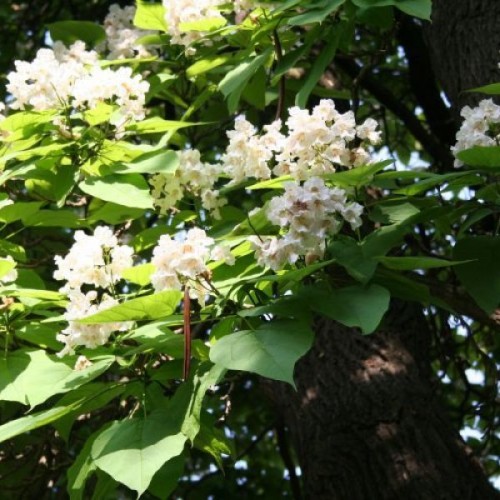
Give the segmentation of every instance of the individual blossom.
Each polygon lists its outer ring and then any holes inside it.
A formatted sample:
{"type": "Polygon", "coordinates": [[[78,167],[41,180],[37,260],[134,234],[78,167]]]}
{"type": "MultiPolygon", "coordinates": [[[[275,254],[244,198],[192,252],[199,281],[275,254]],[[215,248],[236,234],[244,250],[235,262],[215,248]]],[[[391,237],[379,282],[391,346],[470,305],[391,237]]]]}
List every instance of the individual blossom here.
{"type": "Polygon", "coordinates": [[[152,187],[152,195],[155,201],[155,205],[160,208],[160,213],[164,213],[176,207],[177,203],[187,195],[199,198],[203,208],[212,213],[213,217],[220,218],[219,208],[226,204],[227,200],[220,195],[214,186],[221,174],[221,166],[217,164],[212,164],[201,161],[200,152],[194,148],[178,152],[179,165],[174,175],[156,174],[149,181],[152,187]]]}
{"type": "MultiPolygon", "coordinates": [[[[5,274],[4,275],[0,277],[0,284],[2,285],[13,282],[17,279],[18,275],[17,271],[14,267],[5,274]]],[[[15,264],[15,262],[12,256],[8,255],[8,256],[0,258],[0,263],[2,262],[6,263],[15,264]]]]}
{"type": "Polygon", "coordinates": [[[74,236],[75,242],[66,257],[56,256],[57,269],[54,273],[54,279],[68,281],[61,291],[66,292],[73,289],[79,289],[84,285],[90,285],[104,289],[111,288],[121,279],[122,271],[133,266],[133,249],[126,245],[120,245],[116,237],[108,227],[98,226],[95,230],[93,235],[88,235],[81,231],[76,231],[74,236]]]}
{"type": "Polygon", "coordinates": [[[207,278],[209,275],[208,262],[223,258],[230,263],[232,256],[226,251],[218,248],[213,239],[207,236],[204,230],[197,228],[192,228],[186,234],[182,241],[172,238],[168,235],[161,236],[157,245],[153,250],[152,264],[156,268],[150,279],[156,292],[168,289],[179,290],[187,283],[190,287],[191,295],[202,303],[207,290],[197,286],[200,277],[207,278]]]}
{"type": "Polygon", "coordinates": [[[143,58],[155,55],[137,41],[141,38],[154,33],[154,31],[142,30],[135,27],[133,21],[136,11],[135,6],[128,6],[123,8],[116,4],[110,6],[108,15],[104,18],[104,27],[106,34],[106,40],[97,49],[108,52],[106,58],[109,60],[122,59],[143,58]]]}
{"type": "Polygon", "coordinates": [[[270,237],[260,238],[252,235],[249,239],[255,250],[258,263],[264,267],[268,267],[275,271],[279,270],[287,263],[292,264],[296,262],[303,250],[303,248],[301,240],[293,237],[292,233],[288,233],[281,238],[275,237],[270,237]]]}
{"type": "Polygon", "coordinates": [[[71,290],[68,294],[69,303],[66,309],[64,316],[68,323],[68,327],[61,331],[55,338],[66,345],[63,348],[57,355],[61,357],[67,354],[73,354],[77,346],[83,346],[89,348],[94,348],[105,344],[113,332],[128,330],[131,326],[131,322],[110,322],[98,324],[83,324],[76,321],[107,309],[118,304],[118,301],[105,294],[99,300],[97,292],[93,290],[85,294],[79,290],[71,290]]]}
{"type": "MultiPolygon", "coordinates": [[[[456,143],[451,149],[455,157],[460,151],[477,146],[495,146],[500,145],[500,106],[495,104],[491,98],[480,101],[479,105],[473,108],[466,106],[461,110],[461,116],[465,119],[456,135],[456,143]]],[[[456,168],[464,164],[456,158],[455,163],[456,168]]]]}
{"type": "MultiPolygon", "coordinates": [[[[163,4],[166,12],[165,19],[167,26],[167,31],[171,37],[171,43],[188,47],[200,40],[206,35],[206,32],[198,31],[182,30],[182,23],[193,23],[210,19],[224,19],[219,9],[219,6],[227,2],[224,0],[163,0],[163,4]]],[[[190,48],[190,52],[194,51],[190,48]]]]}
{"type": "Polygon", "coordinates": [[[82,371],[88,368],[93,364],[86,356],[80,355],[77,359],[74,368],[75,371],[82,371]]]}

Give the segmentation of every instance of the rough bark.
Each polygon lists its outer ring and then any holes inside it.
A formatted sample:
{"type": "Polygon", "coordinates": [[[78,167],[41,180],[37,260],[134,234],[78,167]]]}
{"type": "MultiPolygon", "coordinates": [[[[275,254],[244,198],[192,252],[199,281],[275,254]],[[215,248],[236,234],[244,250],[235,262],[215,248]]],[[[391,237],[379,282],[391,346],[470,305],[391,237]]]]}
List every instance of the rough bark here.
{"type": "Polygon", "coordinates": [[[500,81],[500,70],[498,66],[500,59],[500,2],[496,0],[433,0],[432,23],[426,26],[427,39],[435,71],[446,94],[456,112],[455,116],[458,120],[458,112],[465,104],[473,105],[486,96],[464,91],[483,85],[500,81]]]}
{"type": "Polygon", "coordinates": [[[397,308],[389,318],[390,326],[371,336],[363,336],[355,330],[324,320],[317,322],[315,347],[298,363],[296,371],[297,392],[282,384],[269,384],[269,393],[284,417],[295,445],[303,476],[304,498],[318,500],[455,499],[488,500],[500,497],[488,482],[480,466],[446,418],[435,398],[428,376],[427,343],[428,333],[424,317],[416,312],[414,307],[397,308]]]}

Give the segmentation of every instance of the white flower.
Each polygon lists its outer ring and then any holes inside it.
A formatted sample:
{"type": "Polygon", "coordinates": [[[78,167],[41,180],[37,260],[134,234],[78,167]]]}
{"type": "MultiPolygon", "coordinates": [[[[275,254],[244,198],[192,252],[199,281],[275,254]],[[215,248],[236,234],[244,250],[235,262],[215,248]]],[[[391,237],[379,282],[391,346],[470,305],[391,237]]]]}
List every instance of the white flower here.
{"type": "Polygon", "coordinates": [[[77,42],[68,49],[61,42],[55,42],[53,49],[40,49],[37,53],[35,59],[30,63],[23,61],[15,61],[16,71],[12,72],[7,75],[8,82],[7,91],[13,96],[14,100],[10,105],[13,109],[24,109],[29,106],[38,111],[61,107],[70,100],[73,87],[76,81],[87,73],[87,65],[94,65],[97,61],[97,54],[93,51],[86,52],[84,42],[77,42]]]}
{"type": "Polygon", "coordinates": [[[206,33],[201,31],[185,31],[180,27],[184,23],[191,23],[208,19],[224,19],[218,7],[226,2],[223,0],[162,0],[166,11],[165,18],[167,29],[171,37],[171,43],[181,45],[188,46],[204,37],[206,33]]]}
{"type": "Polygon", "coordinates": [[[86,108],[91,109],[95,107],[100,103],[109,101],[115,103],[119,106],[123,120],[131,119],[139,121],[145,118],[145,95],[149,88],[149,83],[143,80],[141,75],[132,75],[132,68],[128,67],[121,67],[116,70],[108,68],[103,69],[96,66],[91,69],[86,75],[82,75],[74,84],[71,94],[73,99],[72,105],[77,108],[86,108]]]}
{"type": "Polygon", "coordinates": [[[187,194],[201,198],[202,207],[212,213],[217,219],[219,215],[219,208],[226,204],[227,200],[219,195],[219,191],[212,189],[222,173],[221,165],[202,162],[199,151],[195,149],[190,149],[178,152],[179,166],[174,175],[155,174],[149,181],[153,188],[151,193],[155,201],[155,205],[160,208],[160,213],[164,213],[174,208],[179,201],[187,194]]]}
{"type": "Polygon", "coordinates": [[[80,355],[77,359],[77,360],[74,367],[74,371],[82,371],[89,367],[93,364],[89,359],[82,355],[80,355]]]}
{"type": "MultiPolygon", "coordinates": [[[[495,104],[492,99],[487,99],[481,101],[477,107],[473,108],[466,106],[461,110],[461,115],[464,119],[460,129],[457,133],[456,138],[457,142],[451,149],[454,155],[463,150],[471,148],[475,146],[494,146],[500,144],[500,106],[495,104]]],[[[461,161],[456,158],[455,163],[456,168],[464,164],[461,161]]]]}
{"type": "MultiPolygon", "coordinates": [[[[18,275],[17,269],[13,268],[0,278],[0,284],[4,284],[8,283],[13,282],[17,279],[18,275]]],[[[13,260],[12,256],[8,255],[8,256],[0,258],[0,262],[1,261],[12,263],[15,263],[14,258],[13,260]]]]}
{"type": "Polygon", "coordinates": [[[214,244],[214,240],[206,236],[205,231],[197,228],[193,228],[188,231],[184,240],[180,241],[173,239],[168,235],[161,236],[158,244],[153,250],[153,254],[152,263],[156,269],[151,278],[154,289],[158,291],[168,288],[181,289],[181,281],[188,279],[194,280],[198,276],[207,272],[206,263],[210,255],[210,247],[214,244]]]}
{"type": "Polygon", "coordinates": [[[215,247],[214,240],[206,235],[205,231],[198,228],[191,228],[183,240],[172,239],[169,235],[161,236],[157,246],[153,250],[152,264],[157,268],[151,277],[153,288],[157,291],[168,289],[180,290],[184,284],[190,285],[190,296],[198,299],[202,305],[209,290],[204,288],[199,280],[200,277],[208,278],[210,273],[207,265],[209,261],[224,259],[230,266],[234,261],[234,257],[225,249],[215,247]]]}
{"type": "Polygon", "coordinates": [[[32,108],[38,111],[63,108],[68,106],[77,109],[91,109],[101,102],[110,102],[118,105],[123,120],[142,120],[145,115],[145,95],[150,85],[139,75],[132,76],[132,68],[122,67],[115,70],[109,68],[103,69],[98,66],[98,57],[96,51],[86,51],[84,42],[76,42],[67,49],[61,42],[55,42],[53,49],[40,49],[32,62],[15,61],[16,71],[9,73],[7,89],[14,99],[11,105],[12,109],[21,109],[32,108]]]}
{"type": "Polygon", "coordinates": [[[78,290],[71,290],[68,295],[70,301],[68,305],[64,316],[68,323],[68,327],[55,337],[66,345],[57,355],[61,357],[67,354],[73,354],[76,347],[81,345],[90,348],[94,348],[105,344],[108,340],[111,334],[116,331],[127,331],[131,326],[131,322],[121,322],[94,324],[83,324],[75,321],[112,307],[118,303],[118,301],[105,294],[99,302],[97,298],[97,291],[92,291],[85,294],[78,290]]]}
{"type": "Polygon", "coordinates": [[[133,22],[136,10],[135,6],[129,6],[122,8],[116,4],[110,6],[108,15],[104,18],[104,26],[106,34],[106,41],[99,46],[99,50],[108,50],[107,59],[111,60],[149,57],[154,54],[147,50],[145,46],[137,43],[140,38],[147,35],[155,33],[154,31],[141,30],[134,27],[133,22]]]}
{"type": "Polygon", "coordinates": [[[56,256],[55,261],[58,267],[54,274],[55,280],[64,280],[68,282],[60,291],[67,291],[73,289],[78,289],[85,284],[103,288],[109,288],[121,279],[122,270],[133,266],[133,249],[126,245],[119,245],[117,239],[108,227],[98,226],[91,237],[82,231],[76,231],[74,236],[75,242],[66,257],[56,256]]]}
{"type": "Polygon", "coordinates": [[[381,139],[381,131],[377,130],[378,124],[374,119],[369,118],[360,125],[356,126],[356,134],[360,139],[365,140],[372,144],[378,144],[381,139]]]}
{"type": "Polygon", "coordinates": [[[296,182],[284,182],[285,193],[281,196],[275,196],[269,202],[266,213],[268,220],[282,229],[282,236],[260,239],[252,236],[251,241],[256,251],[257,259],[260,265],[276,270],[280,269],[287,263],[294,263],[301,256],[313,255],[319,257],[323,255],[326,238],[337,233],[341,225],[341,219],[347,220],[354,230],[361,225],[362,206],[353,202],[347,203],[347,197],[345,191],[336,187],[332,188],[326,186],[323,180],[317,177],[311,177],[302,186],[296,182]]]}
{"type": "Polygon", "coordinates": [[[282,238],[272,237],[266,238],[262,240],[257,237],[250,237],[250,241],[255,249],[258,263],[263,267],[268,267],[275,271],[279,270],[287,263],[294,263],[298,258],[302,250],[299,240],[294,240],[289,233],[282,238]]]}
{"type": "Polygon", "coordinates": [[[230,184],[236,184],[248,178],[263,179],[269,179],[271,176],[271,170],[269,167],[269,163],[273,156],[273,153],[279,141],[276,131],[276,125],[269,126],[267,133],[261,137],[257,135],[257,129],[241,115],[235,118],[235,129],[226,133],[229,139],[229,143],[225,153],[222,157],[222,162],[224,171],[231,179],[230,184]]]}

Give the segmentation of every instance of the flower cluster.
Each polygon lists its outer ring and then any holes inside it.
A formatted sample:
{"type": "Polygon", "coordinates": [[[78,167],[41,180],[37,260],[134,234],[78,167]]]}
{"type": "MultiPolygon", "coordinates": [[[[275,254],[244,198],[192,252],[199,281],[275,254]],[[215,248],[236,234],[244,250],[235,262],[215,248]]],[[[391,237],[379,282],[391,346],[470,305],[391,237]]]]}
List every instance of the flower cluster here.
{"type": "MultiPolygon", "coordinates": [[[[457,133],[456,138],[457,142],[451,149],[454,155],[463,150],[477,146],[495,146],[500,144],[500,106],[495,104],[492,99],[485,99],[480,102],[478,106],[473,108],[466,106],[461,110],[461,115],[464,119],[460,129],[457,133]]],[[[464,164],[456,158],[455,163],[456,168],[464,164]]]]}
{"type": "Polygon", "coordinates": [[[75,109],[94,108],[99,102],[110,102],[118,105],[122,116],[126,119],[142,120],[144,116],[145,95],[150,85],[139,75],[133,76],[131,68],[103,69],[98,65],[98,52],[86,50],[84,42],[78,41],[68,48],[60,42],[55,42],[52,49],[39,49],[33,62],[15,61],[16,70],[8,74],[7,90],[13,96],[12,109],[33,109],[39,111],[68,107],[75,109]]]}
{"type": "Polygon", "coordinates": [[[182,29],[182,23],[192,23],[202,21],[209,19],[224,19],[218,7],[225,3],[225,0],[162,0],[166,11],[165,18],[168,32],[171,37],[171,43],[185,46],[187,47],[203,38],[207,34],[202,31],[186,31],[182,29]]]}
{"type": "Polygon", "coordinates": [[[273,157],[275,151],[279,150],[283,137],[279,131],[280,126],[280,122],[276,122],[266,128],[266,133],[262,135],[258,135],[255,127],[242,116],[238,116],[235,120],[234,130],[228,132],[229,143],[225,152],[222,158],[223,170],[231,179],[231,183],[238,183],[248,178],[267,179],[271,177],[271,171],[269,164],[273,157]]]}
{"type": "Polygon", "coordinates": [[[172,238],[168,235],[161,236],[158,245],[154,248],[152,262],[156,269],[151,278],[152,284],[156,292],[168,289],[180,290],[185,283],[189,282],[191,295],[203,304],[208,290],[201,285],[199,277],[209,277],[209,271],[207,265],[209,261],[224,260],[231,265],[235,260],[227,249],[216,245],[213,239],[207,236],[204,230],[197,228],[192,228],[187,233],[183,242],[172,238]]]}
{"type": "Polygon", "coordinates": [[[272,198],[267,207],[266,214],[269,221],[280,227],[284,234],[279,237],[273,237],[262,239],[253,236],[252,242],[256,250],[258,262],[265,267],[277,270],[287,263],[293,263],[302,255],[313,256],[319,258],[323,255],[325,238],[338,232],[341,226],[341,219],[347,221],[354,230],[361,225],[362,206],[354,202],[348,202],[346,192],[338,188],[330,188],[326,186],[323,180],[317,177],[311,177],[302,186],[295,182],[288,182],[284,184],[285,191],[283,195],[272,198]]]}
{"type": "MultiPolygon", "coordinates": [[[[284,184],[285,193],[270,200],[267,211],[268,220],[281,228],[282,236],[272,238],[253,238],[259,263],[276,270],[287,263],[293,263],[301,256],[314,255],[318,257],[323,255],[325,238],[334,234],[340,229],[342,221],[347,221],[354,230],[361,225],[362,205],[347,201],[347,193],[341,189],[327,187],[322,179],[323,175],[333,173],[340,167],[347,169],[370,163],[370,158],[367,146],[380,142],[380,133],[377,129],[377,122],[370,118],[356,126],[353,112],[338,113],[332,100],[322,100],[311,112],[295,107],[291,108],[286,123],[287,133],[283,133],[283,124],[279,119],[263,127],[262,134],[243,116],[236,117],[233,130],[227,133],[229,141],[227,148],[221,156],[220,164],[213,165],[201,162],[198,150],[190,150],[179,153],[180,164],[175,176],[156,175],[151,180],[152,194],[162,214],[176,205],[187,194],[200,197],[203,208],[217,216],[217,210],[226,200],[220,198],[213,185],[223,177],[230,178],[227,186],[251,179],[265,180],[275,176],[289,175],[294,180],[284,184]]],[[[172,269],[161,278],[159,273],[155,279],[163,279],[174,283],[174,287],[180,287],[177,274],[172,269]]]]}
{"type": "Polygon", "coordinates": [[[88,235],[81,231],[75,231],[75,242],[66,257],[56,256],[55,261],[58,269],[54,272],[54,279],[68,281],[59,291],[67,294],[70,302],[64,317],[69,321],[69,326],[58,335],[58,340],[66,344],[60,355],[73,352],[75,346],[82,345],[92,348],[105,343],[112,332],[129,328],[128,323],[111,323],[91,325],[80,324],[74,321],[117,304],[117,301],[105,292],[113,290],[116,283],[121,279],[123,270],[132,266],[133,262],[133,249],[126,245],[119,245],[116,237],[108,227],[99,226],[95,230],[93,235],[88,235]],[[101,295],[95,289],[85,293],[80,289],[84,286],[102,289],[101,295]]]}
{"type": "Polygon", "coordinates": [[[108,340],[111,334],[116,331],[125,331],[130,327],[128,322],[120,322],[95,324],[91,325],[84,324],[74,321],[96,313],[118,304],[118,301],[106,294],[99,299],[96,290],[84,293],[79,290],[74,289],[69,292],[68,297],[70,301],[64,316],[68,323],[68,327],[60,332],[56,337],[57,340],[65,344],[64,348],[58,353],[59,357],[68,354],[73,354],[75,347],[82,345],[90,348],[94,348],[105,344],[108,340]]]}
{"type": "Polygon", "coordinates": [[[121,278],[123,270],[132,266],[133,249],[126,245],[119,245],[116,237],[108,227],[98,226],[91,237],[82,231],[76,231],[74,236],[75,242],[66,257],[56,256],[55,261],[58,268],[54,273],[55,280],[64,280],[68,282],[60,291],[66,292],[72,289],[78,289],[85,285],[90,285],[101,288],[112,288],[121,278]]]}
{"type": "Polygon", "coordinates": [[[211,212],[214,217],[220,218],[219,208],[225,204],[226,200],[220,196],[218,191],[213,188],[221,173],[221,167],[217,164],[205,163],[201,161],[199,150],[192,149],[178,152],[179,166],[175,175],[156,174],[149,181],[153,188],[151,193],[155,201],[155,205],[160,208],[160,213],[165,213],[174,208],[179,201],[183,199],[186,194],[199,197],[203,208],[211,212]]]}
{"type": "Polygon", "coordinates": [[[354,115],[351,111],[342,114],[337,111],[333,100],[322,100],[311,112],[297,107],[290,108],[289,117],[285,123],[288,131],[287,135],[281,134],[282,123],[278,120],[264,127],[264,134],[258,135],[254,127],[243,117],[237,117],[234,130],[228,133],[229,143],[227,150],[222,159],[225,171],[236,183],[248,177],[259,179],[268,179],[272,173],[277,176],[290,175],[297,180],[304,180],[310,177],[334,172],[338,166],[350,168],[369,163],[370,157],[365,145],[377,144],[380,140],[380,133],[377,129],[377,122],[370,118],[360,125],[356,126],[354,115]]]}
{"type": "Polygon", "coordinates": [[[116,4],[110,6],[108,15],[104,18],[104,26],[106,34],[106,40],[97,48],[101,51],[107,51],[107,60],[140,58],[149,57],[153,54],[143,45],[137,42],[139,39],[155,32],[134,28],[133,21],[136,10],[135,6],[129,6],[122,8],[116,4]]]}

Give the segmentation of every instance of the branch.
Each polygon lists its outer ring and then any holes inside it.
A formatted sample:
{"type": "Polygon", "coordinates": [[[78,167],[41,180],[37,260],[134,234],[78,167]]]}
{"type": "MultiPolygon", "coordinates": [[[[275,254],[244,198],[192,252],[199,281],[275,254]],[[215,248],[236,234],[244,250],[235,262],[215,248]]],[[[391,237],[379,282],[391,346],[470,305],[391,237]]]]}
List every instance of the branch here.
{"type": "Polygon", "coordinates": [[[421,26],[408,16],[402,15],[399,20],[399,29],[397,35],[408,60],[409,82],[414,95],[425,114],[429,126],[434,135],[444,144],[450,146],[455,143],[456,130],[451,112],[446,106],[441,96],[441,92],[436,79],[427,47],[424,41],[421,26]]]}
{"type": "Polygon", "coordinates": [[[281,457],[289,475],[291,488],[293,497],[296,500],[302,500],[302,496],[300,482],[295,470],[295,466],[289,448],[286,434],[284,424],[280,422],[277,424],[275,429],[278,447],[281,457]]]}

